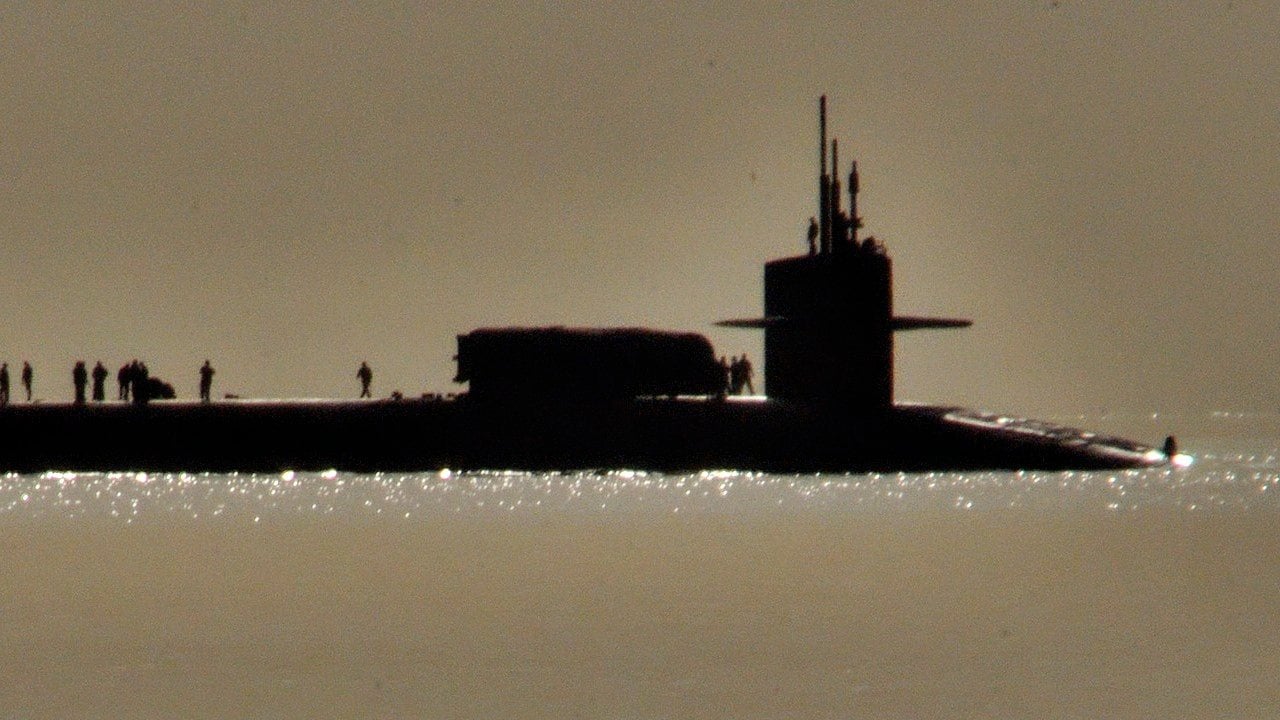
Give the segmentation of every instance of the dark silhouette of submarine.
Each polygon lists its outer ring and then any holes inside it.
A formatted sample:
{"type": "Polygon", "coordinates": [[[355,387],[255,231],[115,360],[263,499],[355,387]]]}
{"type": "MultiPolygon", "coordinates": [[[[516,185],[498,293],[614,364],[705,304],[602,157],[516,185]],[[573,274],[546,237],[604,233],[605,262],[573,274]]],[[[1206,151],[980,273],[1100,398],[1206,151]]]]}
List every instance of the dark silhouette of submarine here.
{"type": "Polygon", "coordinates": [[[838,174],[838,146],[826,138],[826,97],[820,101],[819,213],[811,222],[808,254],[769,261],[764,268],[764,317],[721,322],[723,326],[763,329],[765,396],[725,396],[725,370],[703,335],[638,328],[485,328],[458,336],[457,381],[469,387],[460,397],[358,401],[290,400],[165,401],[137,404],[13,405],[0,409],[0,471],[149,470],[201,471],[501,469],[554,470],[627,468],[675,471],[726,469],[780,472],[938,471],[985,469],[1106,469],[1167,464],[1176,450],[1170,438],[1162,450],[1061,426],[951,407],[894,403],[894,332],[969,326],[970,321],[893,315],[891,261],[882,243],[859,235],[857,164],[848,177],[849,209],[844,211],[840,179],[828,173],[827,158],[838,174]]]}

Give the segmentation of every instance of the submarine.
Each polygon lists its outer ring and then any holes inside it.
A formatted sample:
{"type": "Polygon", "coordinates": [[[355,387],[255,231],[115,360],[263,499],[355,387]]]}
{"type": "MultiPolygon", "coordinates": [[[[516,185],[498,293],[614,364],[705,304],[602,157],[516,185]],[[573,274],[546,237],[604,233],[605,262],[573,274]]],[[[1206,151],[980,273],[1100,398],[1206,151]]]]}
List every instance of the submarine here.
{"type": "Polygon", "coordinates": [[[468,388],[458,395],[370,400],[226,400],[10,405],[0,408],[0,472],[79,471],[272,472],[287,470],[418,471],[439,469],[557,471],[625,469],[681,472],[716,469],[784,473],[834,473],[990,470],[1091,470],[1151,467],[1170,464],[1177,452],[1171,437],[1159,448],[1056,424],[956,407],[896,402],[894,395],[894,337],[897,332],[968,327],[971,320],[895,315],[893,308],[892,262],[884,243],[860,233],[858,165],[852,162],[847,185],[849,207],[844,209],[837,140],[828,140],[826,96],[819,100],[818,214],[810,220],[807,253],[766,262],[762,317],[720,321],[717,325],[764,332],[763,394],[745,396],[728,393],[725,366],[706,337],[697,333],[638,328],[484,327],[457,336],[456,382],[468,388]]]}

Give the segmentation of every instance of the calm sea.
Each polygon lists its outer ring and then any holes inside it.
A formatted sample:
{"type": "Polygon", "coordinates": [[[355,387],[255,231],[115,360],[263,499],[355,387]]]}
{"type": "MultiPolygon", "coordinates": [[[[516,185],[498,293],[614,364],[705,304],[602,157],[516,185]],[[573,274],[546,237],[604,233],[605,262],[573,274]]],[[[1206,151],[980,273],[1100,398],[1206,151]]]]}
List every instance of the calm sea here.
{"type": "Polygon", "coordinates": [[[1251,718],[1280,716],[1280,414],[1221,413],[1175,416],[1129,414],[1057,420],[1156,442],[1172,429],[1195,461],[1188,469],[1095,473],[971,473],[779,476],[722,471],[675,475],[620,471],[575,474],[471,473],[443,469],[411,474],[288,473],[264,475],[54,473],[0,476],[0,718],[990,718],[1251,718]]]}

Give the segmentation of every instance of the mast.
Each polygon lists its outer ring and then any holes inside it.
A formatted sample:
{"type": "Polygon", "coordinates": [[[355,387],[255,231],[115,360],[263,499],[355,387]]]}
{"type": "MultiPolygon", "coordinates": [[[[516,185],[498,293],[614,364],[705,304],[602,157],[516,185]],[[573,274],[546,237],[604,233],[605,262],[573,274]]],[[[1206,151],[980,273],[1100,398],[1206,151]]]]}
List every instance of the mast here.
{"type": "Polygon", "coordinates": [[[833,252],[841,252],[846,249],[847,239],[845,218],[842,214],[841,205],[841,186],[839,174],[838,138],[833,138],[831,143],[832,163],[832,182],[830,190],[831,197],[830,208],[831,206],[832,246],[833,252]]]}
{"type": "Polygon", "coordinates": [[[830,178],[828,174],[826,161],[827,143],[827,128],[826,121],[827,99],[825,94],[820,97],[819,123],[820,127],[820,146],[819,151],[820,167],[819,190],[819,226],[820,254],[828,254],[831,250],[830,178]]]}
{"type": "Polygon", "coordinates": [[[851,169],[849,177],[849,185],[850,209],[849,213],[850,239],[855,246],[858,242],[858,231],[861,227],[862,223],[857,210],[857,197],[859,190],[859,179],[856,160],[851,162],[851,169]]]}

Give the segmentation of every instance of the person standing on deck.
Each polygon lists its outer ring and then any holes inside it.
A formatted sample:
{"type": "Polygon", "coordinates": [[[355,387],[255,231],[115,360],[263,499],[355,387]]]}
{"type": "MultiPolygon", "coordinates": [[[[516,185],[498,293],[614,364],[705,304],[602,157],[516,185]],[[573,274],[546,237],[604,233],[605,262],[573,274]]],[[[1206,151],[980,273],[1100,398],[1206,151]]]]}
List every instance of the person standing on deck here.
{"type": "Polygon", "coordinates": [[[88,380],[88,374],[84,361],[78,361],[75,365],[73,369],[74,400],[75,404],[80,405],[85,404],[85,391],[88,380]]]}
{"type": "Polygon", "coordinates": [[[130,384],[134,405],[144,405],[151,400],[151,393],[149,371],[145,363],[135,359],[130,366],[130,384]]]}
{"type": "Polygon", "coordinates": [[[103,402],[105,399],[105,381],[108,375],[108,372],[100,360],[95,366],[92,372],[92,378],[93,384],[92,395],[94,402],[103,402]]]}
{"type": "Polygon", "coordinates": [[[0,406],[7,405],[9,401],[10,381],[10,377],[7,362],[0,364],[0,406]]]}
{"type": "Polygon", "coordinates": [[[729,394],[734,395],[740,395],[744,385],[742,361],[739,357],[733,356],[732,360],[729,365],[729,394]]]}
{"type": "Polygon", "coordinates": [[[213,376],[215,372],[210,362],[207,358],[200,370],[200,399],[206,403],[210,402],[211,387],[213,376]]]}
{"type": "Polygon", "coordinates": [[[372,372],[366,361],[362,362],[357,372],[357,377],[361,383],[361,391],[360,398],[367,398],[371,397],[370,389],[372,378],[372,372]]]}
{"type": "Polygon", "coordinates": [[[118,399],[124,401],[130,401],[130,396],[131,384],[133,372],[131,363],[125,363],[119,370],[117,374],[118,392],[118,399]]]}
{"type": "Polygon", "coordinates": [[[21,381],[24,387],[26,395],[26,400],[29,404],[32,399],[33,370],[29,362],[24,361],[21,377],[21,381]]]}

